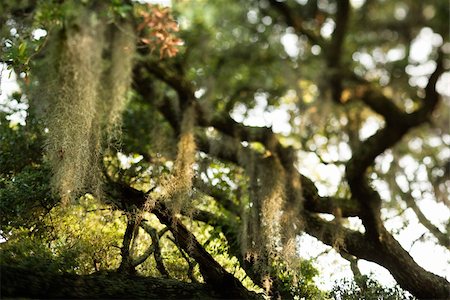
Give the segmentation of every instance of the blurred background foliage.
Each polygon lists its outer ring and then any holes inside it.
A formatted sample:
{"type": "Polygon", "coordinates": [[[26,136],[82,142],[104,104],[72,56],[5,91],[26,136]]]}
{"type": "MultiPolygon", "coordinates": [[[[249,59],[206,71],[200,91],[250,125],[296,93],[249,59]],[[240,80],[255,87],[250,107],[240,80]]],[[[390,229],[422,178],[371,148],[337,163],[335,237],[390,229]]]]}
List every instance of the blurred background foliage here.
{"type": "MultiPolygon", "coordinates": [[[[329,51],[296,34],[265,1],[198,1],[173,1],[173,14],[181,29],[179,36],[184,42],[179,55],[171,59],[160,61],[161,66],[181,73],[195,88],[196,98],[211,115],[231,114],[235,119],[249,125],[272,126],[284,144],[297,148],[302,173],[314,180],[321,195],[350,196],[348,185],[342,181],[345,163],[360,140],[364,140],[384,124],[381,118],[356,100],[343,105],[332,102],[325,57],[329,51]]],[[[0,155],[1,263],[53,272],[84,274],[117,269],[120,263],[120,249],[126,225],[126,214],[86,193],[70,206],[64,206],[51,194],[49,186],[50,170],[41,157],[46,130],[33,113],[33,104],[27,97],[33,61],[46,43],[46,34],[74,14],[69,1],[63,5],[56,1],[7,1],[0,5],[2,48],[2,59],[18,77],[21,93],[15,93],[0,104],[0,155]],[[31,14],[26,9],[37,3],[38,9],[31,14]],[[21,110],[27,117],[11,117],[21,110]],[[44,30],[43,37],[36,38],[37,30],[44,30]]],[[[437,46],[445,44],[448,49],[448,2],[439,0],[366,1],[352,1],[354,13],[349,24],[342,64],[392,98],[399,107],[411,111],[417,107],[425,87],[437,46]],[[420,39],[431,44],[423,57],[413,55],[415,44],[420,39]]],[[[430,123],[411,131],[402,142],[378,158],[369,175],[373,185],[383,196],[383,216],[387,221],[394,220],[391,230],[399,236],[421,217],[408,212],[424,209],[427,218],[432,219],[429,208],[448,211],[450,146],[449,121],[450,103],[447,81],[439,86],[444,96],[430,123]]],[[[160,176],[172,170],[176,152],[176,134],[155,106],[132,91],[124,115],[122,134],[115,147],[111,147],[103,159],[110,176],[143,191],[154,188],[160,176]]],[[[301,259],[296,268],[299,272],[294,274],[280,265],[276,267],[284,289],[296,297],[310,299],[328,297],[339,299],[398,299],[410,297],[397,288],[387,288],[368,278],[357,278],[353,281],[338,282],[331,291],[319,290],[314,279],[320,274],[314,260],[301,259]]],[[[242,169],[198,153],[197,177],[223,192],[236,205],[247,183],[242,169]]],[[[252,290],[261,291],[245,274],[232,254],[222,228],[186,219],[187,226],[213,257],[252,290]]],[[[185,281],[202,281],[197,264],[173,243],[173,237],[153,215],[145,214],[145,223],[161,233],[160,246],[165,267],[170,277],[185,281]]],[[[303,18],[306,28],[318,34],[325,42],[329,41],[336,1],[328,0],[287,2],[303,18]]],[[[198,192],[194,206],[226,219],[233,226],[233,218],[212,200],[198,192]]],[[[141,255],[153,244],[151,236],[141,227],[132,247],[134,257],[141,255]]],[[[151,89],[155,104],[175,97],[173,90],[155,79],[151,89]]],[[[111,1],[109,13],[112,21],[125,15],[133,8],[128,1],[111,1]]],[[[153,255],[136,268],[141,275],[161,276],[153,255]]],[[[450,221],[441,216],[431,222],[445,234],[449,231],[450,221]]],[[[444,249],[431,233],[420,230],[420,238],[444,249]]],[[[358,226],[348,221],[347,227],[358,226]]]]}

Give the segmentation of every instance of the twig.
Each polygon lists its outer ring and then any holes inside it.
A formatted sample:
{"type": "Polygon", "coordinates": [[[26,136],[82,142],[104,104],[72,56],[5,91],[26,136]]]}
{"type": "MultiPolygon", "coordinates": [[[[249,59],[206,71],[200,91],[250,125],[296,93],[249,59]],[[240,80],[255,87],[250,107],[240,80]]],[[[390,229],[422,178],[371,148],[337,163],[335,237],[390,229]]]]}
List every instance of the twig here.
{"type": "Polygon", "coordinates": [[[188,265],[188,268],[187,275],[190,280],[195,283],[198,282],[198,281],[193,274],[193,271],[195,267],[195,263],[191,261],[184,251],[180,247],[173,238],[169,237],[167,238],[172,241],[175,244],[179,251],[182,257],[184,258],[188,265]]]}

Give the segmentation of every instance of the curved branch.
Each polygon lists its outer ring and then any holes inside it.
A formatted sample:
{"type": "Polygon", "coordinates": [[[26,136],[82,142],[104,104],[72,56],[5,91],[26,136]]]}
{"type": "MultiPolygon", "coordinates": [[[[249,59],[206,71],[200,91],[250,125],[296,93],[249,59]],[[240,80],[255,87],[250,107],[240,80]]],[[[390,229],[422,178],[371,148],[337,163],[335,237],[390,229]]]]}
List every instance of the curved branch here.
{"type": "Polygon", "coordinates": [[[135,229],[136,221],[135,216],[131,215],[127,215],[127,224],[123,239],[123,244],[121,248],[121,253],[122,259],[119,267],[117,272],[122,272],[130,274],[135,274],[135,269],[132,263],[132,259],[130,253],[130,248],[134,233],[135,229]]]}
{"type": "Polygon", "coordinates": [[[157,269],[163,277],[167,278],[171,277],[170,276],[166,268],[165,268],[161,254],[161,250],[159,244],[159,235],[157,231],[149,226],[145,226],[146,224],[143,226],[146,228],[147,234],[148,232],[151,237],[152,241],[152,243],[154,246],[154,258],[156,263],[156,267],[157,269]]]}
{"type": "Polygon", "coordinates": [[[188,266],[188,273],[187,275],[191,282],[198,282],[193,273],[195,267],[195,263],[193,263],[185,253],[183,249],[180,248],[180,247],[173,238],[168,237],[169,240],[172,241],[179,251],[184,260],[187,262],[188,266]]]}
{"type": "MultiPolygon", "coordinates": [[[[175,239],[178,245],[191,257],[198,263],[200,271],[206,283],[223,296],[227,297],[243,299],[260,299],[260,296],[247,290],[238,279],[224,269],[201,245],[193,234],[182,224],[181,220],[174,215],[165,205],[156,199],[155,204],[151,212],[158,218],[160,222],[168,227],[175,239]]],[[[143,209],[147,201],[148,195],[129,186],[123,184],[110,182],[109,190],[113,190],[112,195],[123,203],[132,203],[137,209],[143,209]]]]}
{"type": "Polygon", "coordinates": [[[225,292],[227,297],[248,299],[251,298],[257,298],[255,294],[250,293],[242,284],[239,280],[225,270],[200,244],[192,233],[183,225],[179,219],[175,217],[163,203],[157,202],[152,212],[155,214],[162,223],[169,227],[178,245],[190,256],[195,259],[198,264],[204,280],[216,290],[225,292]]]}
{"type": "MultiPolygon", "coordinates": [[[[380,241],[375,241],[362,234],[339,226],[340,236],[344,239],[344,244],[341,251],[355,256],[359,258],[374,262],[388,269],[398,283],[404,288],[420,299],[446,299],[450,293],[450,284],[446,279],[426,271],[416,263],[413,259],[387,231],[382,231],[380,241]]],[[[337,228],[336,222],[328,222],[311,214],[305,214],[305,231],[328,245],[333,246],[337,228]]]]}
{"type": "Polygon", "coordinates": [[[401,192],[403,201],[404,200],[408,207],[412,209],[416,215],[420,223],[426,228],[436,237],[440,244],[450,250],[450,236],[444,233],[437,227],[433,224],[431,222],[423,213],[416,203],[414,198],[408,193],[401,192]]]}
{"type": "Polygon", "coordinates": [[[373,135],[363,142],[355,149],[351,159],[347,162],[346,169],[346,177],[353,195],[360,203],[362,210],[362,219],[368,233],[376,237],[383,226],[380,217],[381,199],[378,193],[370,187],[365,174],[367,169],[373,164],[376,157],[399,142],[406,133],[411,129],[427,121],[429,116],[436,106],[440,97],[436,90],[436,83],[440,75],[443,71],[442,60],[442,52],[439,53],[436,69],[430,77],[426,90],[426,95],[423,106],[418,110],[411,114],[406,114],[402,112],[386,97],[375,94],[369,89],[363,100],[373,109],[384,116],[387,121],[385,127],[379,130],[373,135]]]}
{"type": "Polygon", "coordinates": [[[303,25],[303,21],[300,15],[293,9],[288,6],[286,2],[283,2],[275,0],[269,0],[270,5],[280,13],[283,17],[287,25],[293,27],[298,34],[306,36],[312,44],[315,44],[321,46],[323,45],[323,40],[317,35],[313,32],[307,29],[303,25]]]}
{"type": "Polygon", "coordinates": [[[374,111],[384,117],[387,123],[392,124],[396,124],[396,126],[403,125],[403,126],[407,125],[407,114],[398,107],[392,100],[385,96],[379,91],[372,87],[367,82],[367,87],[365,87],[365,92],[361,96],[361,100],[367,105],[374,111]]]}
{"type": "Polygon", "coordinates": [[[159,232],[158,232],[144,221],[141,221],[139,225],[142,228],[151,236],[152,243],[142,255],[132,261],[132,265],[135,267],[143,263],[152,254],[158,250],[158,254],[155,254],[155,260],[157,264],[157,268],[160,273],[164,276],[168,278],[170,277],[163,264],[162,260],[158,260],[160,256],[159,239],[170,229],[166,227],[159,232]],[[158,255],[158,259],[157,258],[158,255]]]}
{"type": "Polygon", "coordinates": [[[349,1],[350,0],[341,0],[337,2],[337,10],[335,18],[335,22],[336,26],[329,44],[325,49],[327,50],[326,55],[326,59],[328,68],[329,82],[329,86],[331,87],[332,99],[337,103],[341,103],[342,85],[342,79],[339,73],[342,65],[342,55],[344,48],[344,40],[347,30],[351,7],[349,1]]]}
{"type": "Polygon", "coordinates": [[[408,114],[402,110],[390,99],[384,95],[367,81],[353,74],[351,79],[362,84],[358,93],[362,101],[374,111],[384,117],[388,126],[395,127],[402,127],[411,128],[419,125],[427,121],[439,102],[440,96],[436,89],[436,83],[444,71],[443,60],[444,55],[441,48],[439,49],[436,61],[436,67],[431,75],[425,88],[425,96],[422,102],[422,106],[412,113],[408,114]]]}
{"type": "Polygon", "coordinates": [[[422,107],[416,111],[410,114],[409,118],[410,122],[410,126],[416,126],[424,122],[428,121],[429,117],[436,107],[441,97],[436,88],[436,85],[438,80],[444,71],[444,54],[442,49],[438,49],[438,56],[436,60],[436,67],[434,71],[431,75],[425,88],[425,96],[423,100],[422,107]]]}
{"type": "MultiPolygon", "coordinates": [[[[346,165],[346,173],[353,196],[357,201],[359,206],[351,204],[352,213],[357,214],[361,217],[366,228],[365,234],[342,228],[346,249],[352,255],[372,261],[388,268],[401,286],[410,291],[416,296],[421,297],[427,293],[438,298],[447,296],[448,289],[448,281],[421,268],[390,234],[386,231],[380,217],[381,198],[369,185],[365,177],[366,169],[373,164],[373,159],[400,140],[411,127],[405,126],[394,126],[387,122],[386,127],[380,130],[370,138],[363,142],[346,165]],[[410,280],[411,270],[413,270],[414,278],[410,280]]],[[[244,153],[252,150],[241,145],[241,138],[253,138],[248,127],[225,120],[226,126],[216,121],[204,119],[197,124],[201,126],[213,126],[228,137],[225,141],[214,141],[214,148],[206,135],[199,135],[197,145],[199,149],[220,159],[224,159],[240,165],[240,157],[244,153]]],[[[305,221],[306,232],[320,236],[322,241],[329,243],[334,242],[335,237],[336,223],[324,223],[320,219],[314,218],[310,212],[304,211],[305,216],[297,215],[305,221]]],[[[311,200],[310,208],[317,207],[318,196],[314,184],[301,177],[301,185],[294,189],[288,196],[292,203],[299,206],[305,204],[298,194],[302,193],[306,203],[311,200]]],[[[293,149],[283,147],[276,139],[274,144],[268,143],[266,139],[259,137],[259,141],[264,143],[268,150],[274,151],[289,174],[297,173],[294,166],[293,149]]],[[[276,138],[268,127],[262,131],[269,131],[269,136],[276,138]]],[[[201,262],[188,252],[199,264],[202,271],[201,262]]],[[[432,107],[433,96],[429,102],[432,107]]],[[[221,278],[221,274],[216,276],[213,278],[221,278]]],[[[169,120],[174,116],[168,115],[169,120]]]]}

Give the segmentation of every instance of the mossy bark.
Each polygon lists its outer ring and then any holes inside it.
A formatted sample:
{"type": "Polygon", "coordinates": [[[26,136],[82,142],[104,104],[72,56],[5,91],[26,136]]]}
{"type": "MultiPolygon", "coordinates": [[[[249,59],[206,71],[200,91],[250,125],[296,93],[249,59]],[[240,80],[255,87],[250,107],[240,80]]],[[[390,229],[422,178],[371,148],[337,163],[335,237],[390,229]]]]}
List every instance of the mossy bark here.
{"type": "Polygon", "coordinates": [[[70,298],[75,299],[106,299],[110,298],[119,299],[216,299],[224,298],[219,296],[205,284],[182,282],[170,279],[152,278],[133,275],[127,275],[116,273],[97,273],[90,275],[60,274],[47,273],[3,265],[1,268],[1,294],[2,298],[15,298],[66,299],[70,298]]]}

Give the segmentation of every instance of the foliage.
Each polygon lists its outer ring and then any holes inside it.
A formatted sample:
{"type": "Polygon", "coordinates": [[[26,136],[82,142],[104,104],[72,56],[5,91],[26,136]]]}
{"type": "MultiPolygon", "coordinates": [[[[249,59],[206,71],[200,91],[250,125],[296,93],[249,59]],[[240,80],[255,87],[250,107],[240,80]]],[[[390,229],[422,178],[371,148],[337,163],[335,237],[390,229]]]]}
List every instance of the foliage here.
{"type": "Polygon", "coordinates": [[[10,265],[25,269],[30,269],[45,273],[73,272],[78,265],[75,259],[77,255],[77,249],[72,250],[67,248],[62,252],[57,254],[53,253],[51,249],[46,245],[45,241],[32,236],[25,230],[17,230],[14,235],[14,237],[1,245],[0,260],[3,265],[10,265]]]}
{"type": "Polygon", "coordinates": [[[354,281],[343,280],[335,285],[332,290],[330,295],[334,299],[350,300],[363,299],[384,299],[391,300],[406,299],[404,300],[411,299],[409,300],[416,299],[407,293],[397,286],[389,288],[383,286],[372,278],[366,276],[357,277],[354,281]]]}
{"type": "Polygon", "coordinates": [[[179,52],[177,46],[182,45],[182,40],[176,37],[175,32],[178,32],[178,24],[173,19],[170,13],[170,8],[163,8],[149,4],[148,4],[147,8],[139,10],[138,14],[143,18],[137,29],[143,36],[140,41],[149,46],[153,50],[159,47],[160,58],[177,56],[175,55],[179,52]]]}
{"type": "Polygon", "coordinates": [[[37,168],[25,167],[21,172],[8,179],[3,178],[0,182],[1,188],[0,192],[1,222],[1,230],[6,233],[12,228],[16,228],[24,226],[31,229],[38,230],[42,230],[42,216],[49,212],[56,204],[57,200],[51,196],[50,188],[48,184],[50,178],[48,169],[42,168],[37,168]]]}
{"type": "MultiPolygon", "coordinates": [[[[7,175],[12,175],[21,171],[27,166],[40,163],[41,159],[40,151],[43,140],[43,134],[41,130],[41,122],[32,116],[28,116],[27,121],[27,126],[21,126],[16,122],[12,122],[11,117],[19,110],[11,110],[5,107],[6,112],[0,112],[0,126],[2,134],[0,141],[0,173],[7,175]],[[27,149],[22,153],[17,153],[14,149],[27,149]]],[[[17,106],[25,104],[19,93],[14,95],[14,98],[19,98],[10,101],[17,106]]]]}
{"type": "MultiPolygon", "coordinates": [[[[441,88],[448,75],[448,17],[442,1],[337,1],[243,1],[173,1],[172,9],[129,1],[6,1],[0,8],[2,59],[17,76],[21,91],[9,96],[0,107],[0,154],[1,264],[53,274],[63,282],[76,278],[94,282],[100,277],[64,277],[66,272],[81,275],[99,273],[124,284],[136,275],[169,278],[192,283],[203,282],[222,296],[256,297],[250,290],[272,298],[317,299],[413,299],[406,289],[419,298],[443,296],[450,288],[447,280],[422,268],[420,258],[406,248],[426,243],[448,256],[448,176],[449,172],[448,93],[441,88]],[[316,258],[299,258],[303,246],[297,238],[305,233],[321,241],[349,260],[356,279],[337,282],[331,291],[322,291],[315,283],[322,274],[316,258]],[[387,268],[402,287],[388,288],[361,273],[356,264],[358,259],[366,259],[387,268]],[[430,42],[424,57],[417,57],[417,43],[423,46],[427,37],[430,42]],[[433,219],[428,206],[441,214],[433,219]],[[414,232],[405,243],[406,232],[414,232]]],[[[108,296],[123,286],[108,287],[108,296]]]]}

